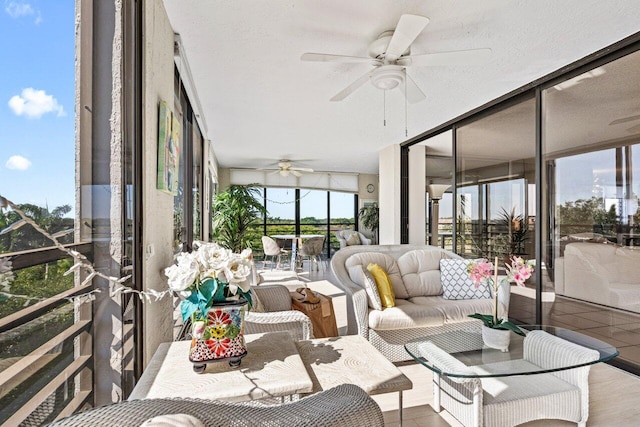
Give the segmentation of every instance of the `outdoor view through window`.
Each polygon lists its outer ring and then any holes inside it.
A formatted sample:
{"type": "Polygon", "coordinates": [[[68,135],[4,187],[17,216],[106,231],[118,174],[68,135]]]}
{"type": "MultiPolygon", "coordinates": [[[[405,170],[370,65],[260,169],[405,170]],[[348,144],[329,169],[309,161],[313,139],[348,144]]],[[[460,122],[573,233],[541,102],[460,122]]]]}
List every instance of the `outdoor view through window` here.
{"type": "MultiPolygon", "coordinates": [[[[74,56],[74,0],[51,2],[34,0],[30,1],[3,1],[0,16],[0,31],[3,61],[0,95],[2,102],[0,121],[3,130],[0,134],[0,194],[15,203],[49,233],[55,235],[61,243],[73,243],[75,199],[74,108],[75,101],[74,56]]],[[[0,316],[4,316],[26,305],[32,304],[73,285],[73,276],[60,276],[72,264],[65,259],[51,263],[33,266],[15,272],[15,279],[1,291],[0,316]]],[[[3,207],[0,211],[0,252],[4,254],[51,246],[51,241],[38,233],[31,225],[25,224],[15,212],[3,207]]]]}
{"type": "MultiPolygon", "coordinates": [[[[3,326],[0,336],[0,373],[12,371],[14,362],[47,346],[56,335],[74,324],[73,303],[66,302],[31,321],[20,320],[20,325],[6,331],[4,326],[11,328],[8,316],[73,287],[74,275],[63,275],[73,264],[72,260],[50,250],[52,241],[40,233],[4,201],[10,200],[39,226],[63,244],[74,243],[75,190],[75,2],[71,0],[50,1],[38,0],[3,0],[0,4],[0,39],[2,58],[0,93],[0,181],[0,223],[0,320],[3,326]]],[[[50,347],[48,353],[35,359],[31,365],[38,373],[17,386],[9,380],[2,383],[0,394],[0,424],[6,421],[32,397],[32,390],[42,390],[42,380],[52,373],[41,364],[45,356],[54,364],[73,357],[73,342],[50,347]]],[[[71,378],[59,389],[61,397],[73,390],[75,380],[71,378]]]]}

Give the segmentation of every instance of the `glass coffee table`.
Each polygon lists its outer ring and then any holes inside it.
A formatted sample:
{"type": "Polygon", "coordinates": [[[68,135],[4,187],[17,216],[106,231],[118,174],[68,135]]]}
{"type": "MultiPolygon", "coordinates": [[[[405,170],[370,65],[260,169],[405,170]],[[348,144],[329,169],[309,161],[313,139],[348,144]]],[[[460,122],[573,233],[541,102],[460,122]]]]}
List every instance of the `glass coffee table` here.
{"type": "Polygon", "coordinates": [[[410,341],[405,346],[406,351],[418,362],[433,372],[434,382],[434,408],[437,413],[443,407],[465,425],[515,425],[535,419],[556,418],[572,421],[582,425],[588,417],[588,374],[590,365],[611,360],[619,354],[616,348],[602,341],[571,330],[556,327],[535,325],[520,326],[526,337],[512,333],[508,353],[486,347],[483,343],[480,324],[465,329],[432,335],[410,341]]]}

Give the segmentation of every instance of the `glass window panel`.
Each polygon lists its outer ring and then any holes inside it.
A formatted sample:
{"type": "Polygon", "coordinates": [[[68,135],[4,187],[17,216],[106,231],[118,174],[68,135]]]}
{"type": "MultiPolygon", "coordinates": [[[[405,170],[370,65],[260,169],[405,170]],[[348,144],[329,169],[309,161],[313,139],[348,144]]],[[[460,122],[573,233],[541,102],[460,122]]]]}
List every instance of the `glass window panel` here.
{"type": "MultiPolygon", "coordinates": [[[[310,234],[327,235],[328,227],[327,209],[328,191],[301,189],[300,202],[300,230],[301,234],[310,234]]],[[[325,239],[325,249],[329,242],[325,239]]]]}
{"type": "MultiPolygon", "coordinates": [[[[457,245],[456,252],[467,258],[483,257],[503,267],[514,254],[529,259],[535,258],[535,217],[530,215],[528,198],[534,193],[535,179],[535,99],[528,99],[458,128],[457,139],[457,245]]],[[[527,323],[535,323],[535,294],[514,291],[512,293],[509,314],[510,319],[527,323]]],[[[525,284],[532,290],[536,289],[535,276],[525,284]]]]}
{"type": "Polygon", "coordinates": [[[640,51],[627,55],[542,91],[543,123],[543,215],[540,219],[544,241],[542,258],[547,268],[543,291],[555,294],[553,305],[543,303],[543,322],[571,328],[616,345],[620,352],[616,362],[628,366],[640,367],[640,347],[630,331],[637,330],[640,323],[640,296],[637,279],[640,275],[638,212],[640,130],[640,51]]]}
{"type": "MultiPolygon", "coordinates": [[[[291,188],[267,188],[267,201],[266,206],[268,213],[266,225],[267,230],[267,235],[272,236],[282,234],[295,234],[295,189],[291,188]]],[[[283,247],[290,248],[291,244],[291,240],[283,240],[280,242],[283,247]]]]}
{"type": "Polygon", "coordinates": [[[331,253],[339,249],[339,243],[335,235],[335,231],[355,228],[354,208],[354,194],[350,193],[334,192],[330,192],[330,244],[331,253]]]}

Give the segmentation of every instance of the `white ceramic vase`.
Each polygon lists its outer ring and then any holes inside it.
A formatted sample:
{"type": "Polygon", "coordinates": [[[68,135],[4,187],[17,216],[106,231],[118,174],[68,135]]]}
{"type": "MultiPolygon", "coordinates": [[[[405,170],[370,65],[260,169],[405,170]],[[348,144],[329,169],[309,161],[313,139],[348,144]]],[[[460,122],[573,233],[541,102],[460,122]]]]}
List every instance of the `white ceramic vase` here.
{"type": "Polygon", "coordinates": [[[503,352],[508,352],[510,340],[511,332],[510,330],[500,329],[496,329],[492,328],[482,325],[482,333],[483,341],[486,346],[490,348],[501,350],[503,352]]]}

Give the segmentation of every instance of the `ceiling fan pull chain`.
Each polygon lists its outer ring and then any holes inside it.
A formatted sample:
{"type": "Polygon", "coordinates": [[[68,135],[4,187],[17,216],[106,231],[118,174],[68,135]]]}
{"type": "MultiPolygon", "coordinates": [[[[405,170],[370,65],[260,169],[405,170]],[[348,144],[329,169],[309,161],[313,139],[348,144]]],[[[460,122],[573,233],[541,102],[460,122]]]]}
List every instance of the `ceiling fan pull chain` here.
{"type": "Polygon", "coordinates": [[[383,90],[383,126],[386,127],[386,90],[383,90]]]}
{"type": "Polygon", "coordinates": [[[405,97],[404,95],[405,101],[405,137],[408,137],[408,118],[407,120],[408,112],[408,108],[407,87],[407,72],[405,67],[404,69],[404,75],[405,73],[404,83],[405,97]]]}

